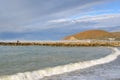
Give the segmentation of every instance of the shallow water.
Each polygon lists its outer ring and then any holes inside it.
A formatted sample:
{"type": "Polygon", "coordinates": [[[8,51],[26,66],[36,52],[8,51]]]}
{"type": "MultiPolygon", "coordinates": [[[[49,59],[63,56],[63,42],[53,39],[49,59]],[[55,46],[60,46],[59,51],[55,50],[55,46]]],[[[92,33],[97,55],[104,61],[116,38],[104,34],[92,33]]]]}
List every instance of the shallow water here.
{"type": "Polygon", "coordinates": [[[117,56],[119,57],[115,60],[109,63],[98,65],[84,69],[80,70],[82,69],[74,71],[69,73],[66,73],[59,75],[52,76],[43,78],[44,79],[39,79],[42,80],[120,80],[120,56],[117,56]]]}
{"type": "Polygon", "coordinates": [[[120,51],[120,47],[116,47],[119,49],[120,51]]]}
{"type": "Polygon", "coordinates": [[[83,61],[87,61],[100,58],[106,56],[111,53],[111,50],[107,48],[99,47],[51,47],[35,46],[16,46],[18,47],[10,46],[0,46],[0,74],[1,76],[4,75],[14,74],[20,72],[32,71],[40,69],[62,65],[83,61]]]}

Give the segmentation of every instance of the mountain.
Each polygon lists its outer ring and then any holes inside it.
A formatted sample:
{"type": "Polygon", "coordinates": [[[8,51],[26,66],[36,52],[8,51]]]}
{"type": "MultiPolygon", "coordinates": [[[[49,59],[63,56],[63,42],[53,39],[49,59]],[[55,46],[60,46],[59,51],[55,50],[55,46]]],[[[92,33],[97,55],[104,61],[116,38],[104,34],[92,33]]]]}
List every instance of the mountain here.
{"type": "Polygon", "coordinates": [[[120,40],[120,32],[109,32],[102,30],[90,30],[86,31],[78,33],[65,37],[64,40],[79,40],[90,39],[94,40],[93,39],[97,40],[95,39],[100,40],[106,40],[113,39],[120,40]]]}

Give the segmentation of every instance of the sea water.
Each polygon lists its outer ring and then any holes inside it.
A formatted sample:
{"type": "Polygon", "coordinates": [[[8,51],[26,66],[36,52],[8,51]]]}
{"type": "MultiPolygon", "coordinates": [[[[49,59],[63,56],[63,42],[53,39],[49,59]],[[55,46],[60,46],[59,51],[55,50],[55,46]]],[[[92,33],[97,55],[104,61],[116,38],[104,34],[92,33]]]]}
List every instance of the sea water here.
{"type": "Polygon", "coordinates": [[[52,68],[52,67],[65,65],[73,63],[88,61],[98,59],[106,56],[112,53],[111,49],[103,47],[57,47],[33,46],[0,46],[0,76],[16,74],[17,73],[21,73],[35,71],[44,69],[48,68],[52,68]]]}
{"type": "Polygon", "coordinates": [[[120,50],[120,47],[117,48],[120,50]]]}
{"type": "MultiPolygon", "coordinates": [[[[118,48],[113,48],[115,52],[113,53],[112,54],[114,55],[112,55],[111,54],[107,56],[103,58],[97,60],[104,62],[105,62],[104,64],[94,66],[82,69],[71,71],[73,72],[67,73],[62,73],[64,74],[54,76],[46,77],[40,80],[120,80],[120,47],[116,47],[118,48]],[[111,55],[111,57],[109,59],[108,56],[109,56],[111,55]],[[109,61],[107,64],[105,61],[109,61]],[[106,58],[108,60],[103,60],[106,58]],[[109,60],[113,59],[112,60],[112,61],[109,60]]],[[[96,60],[94,61],[99,63],[101,63],[96,60]]],[[[93,63],[89,63],[89,65],[91,64],[93,63]]]]}

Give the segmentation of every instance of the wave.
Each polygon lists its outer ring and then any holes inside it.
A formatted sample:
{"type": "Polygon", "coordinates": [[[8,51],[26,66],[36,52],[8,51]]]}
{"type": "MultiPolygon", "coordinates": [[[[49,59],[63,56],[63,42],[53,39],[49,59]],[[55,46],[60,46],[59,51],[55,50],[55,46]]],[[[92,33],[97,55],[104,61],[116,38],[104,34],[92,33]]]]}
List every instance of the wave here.
{"type": "Polygon", "coordinates": [[[19,73],[12,75],[4,76],[0,77],[0,80],[38,80],[43,78],[47,76],[51,76],[61,74],[68,72],[71,72],[77,70],[86,68],[91,67],[97,65],[108,63],[115,60],[120,55],[120,51],[116,48],[111,48],[113,51],[111,54],[105,57],[99,59],[87,61],[74,63],[69,64],[61,66],[57,66],[52,68],[48,68],[41,70],[34,71],[30,72],[19,73]]]}

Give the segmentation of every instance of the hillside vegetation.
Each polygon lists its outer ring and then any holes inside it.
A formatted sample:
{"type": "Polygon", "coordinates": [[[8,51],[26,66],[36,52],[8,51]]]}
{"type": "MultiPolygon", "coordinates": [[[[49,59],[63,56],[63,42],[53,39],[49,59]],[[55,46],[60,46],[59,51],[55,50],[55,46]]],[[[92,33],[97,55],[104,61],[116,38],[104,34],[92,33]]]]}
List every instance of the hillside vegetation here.
{"type": "Polygon", "coordinates": [[[89,30],[87,31],[86,31],[78,33],[65,37],[64,40],[79,40],[90,39],[95,40],[93,39],[98,40],[111,40],[109,39],[116,40],[120,40],[120,32],[109,32],[102,30],[89,30]]]}

